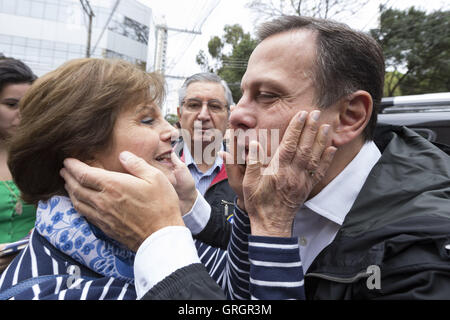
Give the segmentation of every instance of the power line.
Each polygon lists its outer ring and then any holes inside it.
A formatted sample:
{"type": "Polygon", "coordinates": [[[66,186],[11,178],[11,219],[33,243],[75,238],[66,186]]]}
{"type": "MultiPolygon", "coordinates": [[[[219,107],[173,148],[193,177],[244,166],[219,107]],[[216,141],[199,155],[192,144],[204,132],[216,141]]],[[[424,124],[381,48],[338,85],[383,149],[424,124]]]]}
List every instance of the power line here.
{"type": "MultiPolygon", "coordinates": [[[[372,18],[369,19],[367,23],[362,29],[363,31],[373,22],[374,18],[377,18],[380,13],[378,10],[372,17],[372,18]]],[[[387,6],[391,0],[388,0],[384,3],[386,4],[382,4],[383,6],[387,6]]]]}
{"type": "MultiPolygon", "coordinates": [[[[185,48],[184,50],[179,50],[180,54],[170,61],[168,69],[173,69],[179,62],[182,59],[186,52],[192,44],[195,39],[195,37],[191,37],[188,44],[185,48]]],[[[194,26],[196,26],[196,29],[201,30],[202,26],[206,22],[207,18],[211,15],[215,8],[219,5],[220,1],[221,0],[215,0],[214,2],[207,11],[206,16],[205,14],[203,18],[202,16],[194,26]]]]}
{"type": "Polygon", "coordinates": [[[105,25],[102,30],[96,43],[92,51],[93,52],[95,52],[96,48],[109,24],[120,2],[120,0],[116,0],[116,2],[111,12],[105,25]]]}

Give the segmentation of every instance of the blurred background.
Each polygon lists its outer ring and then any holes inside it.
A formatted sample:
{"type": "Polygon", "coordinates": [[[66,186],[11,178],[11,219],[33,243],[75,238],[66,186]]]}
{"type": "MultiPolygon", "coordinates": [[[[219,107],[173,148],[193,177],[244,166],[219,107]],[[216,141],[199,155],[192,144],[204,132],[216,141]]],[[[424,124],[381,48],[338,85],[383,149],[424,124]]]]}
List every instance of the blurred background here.
{"type": "Polygon", "coordinates": [[[256,45],[255,28],[261,22],[285,14],[304,15],[335,19],[370,34],[381,43],[386,57],[386,76],[385,97],[450,91],[450,2],[439,0],[418,1],[366,0],[203,0],[0,0],[0,55],[22,59],[39,77],[68,60],[87,56],[96,57],[113,57],[127,60],[148,71],[159,71],[165,75],[168,94],[162,109],[165,116],[172,122],[176,121],[177,91],[186,77],[199,71],[212,71],[223,77],[229,83],[236,103],[240,96],[239,84],[246,67],[249,55],[256,45]]]}

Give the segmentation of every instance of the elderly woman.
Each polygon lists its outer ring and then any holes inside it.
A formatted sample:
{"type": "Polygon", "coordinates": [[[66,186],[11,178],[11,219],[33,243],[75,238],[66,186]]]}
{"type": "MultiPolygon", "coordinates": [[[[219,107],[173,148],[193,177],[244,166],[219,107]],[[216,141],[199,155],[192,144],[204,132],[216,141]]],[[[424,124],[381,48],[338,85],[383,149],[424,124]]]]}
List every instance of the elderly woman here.
{"type": "MultiPolygon", "coordinates": [[[[163,81],[155,74],[149,74],[124,61],[99,59],[79,59],[70,61],[36,81],[21,103],[22,120],[10,150],[9,164],[14,180],[21,191],[24,201],[37,205],[36,223],[27,248],[9,266],[0,278],[0,297],[19,299],[135,299],[133,264],[135,253],[116,241],[110,238],[76,211],[64,187],[65,182],[59,174],[65,158],[72,157],[94,166],[117,172],[125,172],[118,155],[126,150],[134,153],[165,175],[157,182],[167,206],[176,206],[180,212],[185,213],[182,195],[175,192],[196,193],[194,182],[187,169],[174,155],[171,146],[171,136],[175,129],[162,117],[159,107],[164,95],[163,81]],[[7,290],[8,295],[1,296],[7,290]]],[[[223,258],[226,252],[213,248],[205,257],[211,258],[213,252],[223,258]]],[[[224,270],[224,259],[220,259],[220,270],[224,270]]],[[[214,263],[210,263],[210,268],[219,267],[214,263]]],[[[220,275],[224,280],[228,277],[220,275]]]]}
{"type": "Polygon", "coordinates": [[[12,179],[11,173],[7,165],[7,146],[10,140],[14,135],[20,122],[19,107],[19,102],[36,78],[30,68],[21,61],[13,58],[1,58],[0,61],[0,181],[0,249],[4,244],[17,241],[27,235],[34,226],[36,209],[34,206],[25,204],[20,198],[20,193],[12,179]]]}

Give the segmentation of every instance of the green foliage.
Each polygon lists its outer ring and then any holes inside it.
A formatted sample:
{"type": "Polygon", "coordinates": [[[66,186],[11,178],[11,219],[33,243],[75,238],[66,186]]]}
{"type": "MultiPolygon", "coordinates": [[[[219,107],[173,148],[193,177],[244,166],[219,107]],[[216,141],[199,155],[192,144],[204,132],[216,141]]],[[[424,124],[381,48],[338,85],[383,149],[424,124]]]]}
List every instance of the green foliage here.
{"type": "Polygon", "coordinates": [[[386,60],[386,69],[393,74],[387,74],[385,87],[387,96],[393,96],[400,93],[404,95],[450,91],[450,11],[436,11],[428,14],[413,7],[405,11],[384,8],[380,6],[380,28],[371,30],[370,34],[379,41],[383,49],[386,60]]]}
{"type": "Polygon", "coordinates": [[[172,126],[173,125],[177,122],[179,121],[178,116],[174,114],[168,114],[164,117],[165,119],[165,120],[169,122],[172,126]]]}
{"type": "Polygon", "coordinates": [[[235,103],[241,98],[240,86],[240,82],[245,71],[250,56],[257,44],[257,40],[252,38],[249,33],[245,33],[240,25],[236,24],[234,25],[225,25],[223,37],[213,36],[208,43],[208,52],[211,58],[211,63],[206,53],[201,49],[196,58],[196,62],[201,66],[204,71],[215,72],[225,80],[231,89],[235,103]]]}
{"type": "Polygon", "coordinates": [[[400,88],[398,84],[399,79],[403,76],[403,74],[397,71],[392,71],[394,72],[386,72],[385,76],[384,89],[384,95],[385,97],[398,96],[402,95],[400,88]]]}

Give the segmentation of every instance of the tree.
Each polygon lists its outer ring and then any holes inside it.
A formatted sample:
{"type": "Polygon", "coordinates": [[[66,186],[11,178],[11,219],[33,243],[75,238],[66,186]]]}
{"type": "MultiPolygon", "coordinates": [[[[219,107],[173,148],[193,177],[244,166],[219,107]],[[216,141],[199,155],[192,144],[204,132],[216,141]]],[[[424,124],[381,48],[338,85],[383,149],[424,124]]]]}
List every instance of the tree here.
{"type": "Polygon", "coordinates": [[[265,20],[269,20],[275,17],[285,15],[303,15],[324,18],[331,18],[335,19],[355,14],[365,5],[370,1],[366,0],[287,0],[252,0],[245,5],[257,14],[256,21],[265,20]]]}
{"type": "Polygon", "coordinates": [[[386,61],[386,69],[391,72],[386,75],[385,95],[392,96],[400,92],[404,95],[450,91],[450,11],[436,11],[428,14],[413,7],[405,11],[384,8],[380,6],[380,27],[370,31],[371,35],[379,41],[383,49],[386,61]]]}
{"type": "Polygon", "coordinates": [[[216,73],[226,81],[232,92],[235,103],[241,98],[240,85],[241,80],[246,69],[249,57],[257,44],[257,40],[252,38],[250,33],[245,33],[240,25],[237,24],[233,25],[226,25],[224,28],[224,35],[221,37],[216,36],[212,37],[208,43],[208,52],[210,57],[201,49],[196,58],[197,63],[201,66],[204,71],[212,72],[216,73]]]}
{"type": "Polygon", "coordinates": [[[167,122],[168,122],[172,125],[173,125],[179,121],[178,116],[174,114],[168,114],[164,117],[167,122]]]}
{"type": "Polygon", "coordinates": [[[402,78],[403,74],[397,71],[387,71],[385,75],[385,79],[384,86],[383,95],[386,96],[398,96],[402,95],[400,88],[398,85],[398,81],[402,78]]]}

